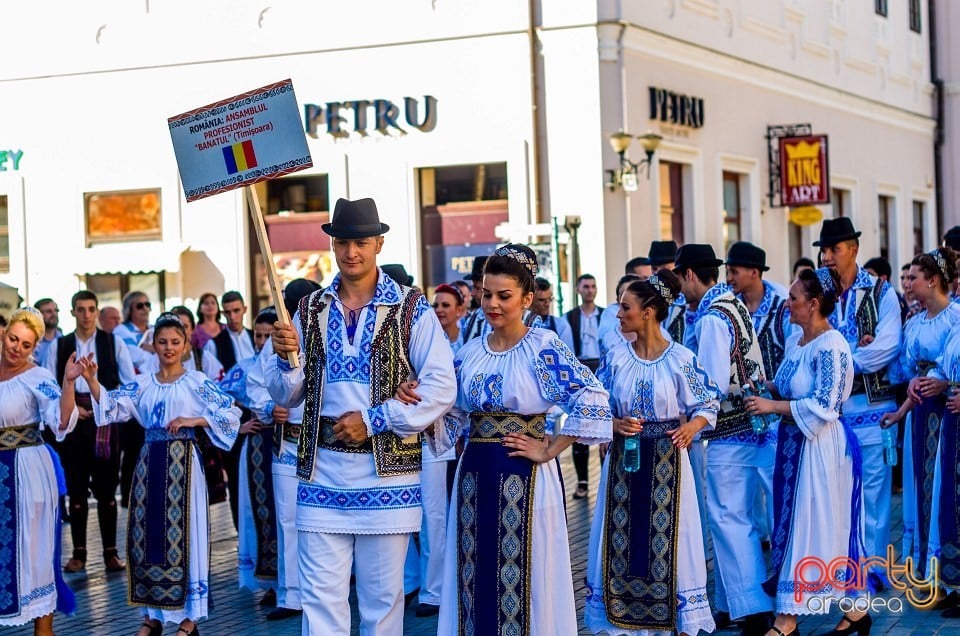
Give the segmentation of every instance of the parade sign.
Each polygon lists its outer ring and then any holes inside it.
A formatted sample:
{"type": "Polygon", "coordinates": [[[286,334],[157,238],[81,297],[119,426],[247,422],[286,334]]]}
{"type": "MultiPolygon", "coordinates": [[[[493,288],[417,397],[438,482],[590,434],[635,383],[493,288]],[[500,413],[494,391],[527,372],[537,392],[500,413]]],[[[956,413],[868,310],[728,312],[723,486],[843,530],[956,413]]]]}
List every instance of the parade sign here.
{"type": "Polygon", "coordinates": [[[169,118],[168,123],[185,195],[188,202],[308,168],[313,165],[301,124],[299,111],[291,80],[287,79],[169,118]]]}
{"type": "Polygon", "coordinates": [[[780,171],[781,205],[792,207],[825,204],[830,202],[827,135],[809,135],[801,137],[783,137],[779,139],[780,171]]]}

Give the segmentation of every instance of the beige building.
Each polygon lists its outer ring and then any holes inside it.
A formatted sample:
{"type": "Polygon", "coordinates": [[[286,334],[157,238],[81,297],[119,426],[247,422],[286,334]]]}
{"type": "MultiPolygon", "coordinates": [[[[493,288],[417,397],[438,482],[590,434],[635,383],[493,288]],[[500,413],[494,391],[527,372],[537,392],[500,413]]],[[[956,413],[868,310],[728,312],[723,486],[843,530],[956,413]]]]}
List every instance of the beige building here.
{"type": "MultiPolygon", "coordinates": [[[[471,260],[505,238],[562,246],[546,263],[567,281],[574,262],[612,285],[628,257],[645,254],[650,241],[662,237],[713,243],[719,252],[739,237],[767,247],[773,278],[784,280],[795,256],[809,254],[817,228],[792,225],[784,208],[770,206],[767,126],[803,123],[828,136],[832,204],[820,207],[825,216],[848,214],[863,231],[863,255],[886,254],[895,265],[936,241],[934,118],[927,24],[913,24],[907,3],[927,16],[926,0],[892,3],[885,16],[870,2],[839,0],[662,0],[654,2],[539,0],[437,0],[413,3],[350,2],[337,5],[300,1],[268,6],[246,0],[223,3],[112,0],[94,5],[65,2],[53,19],[48,6],[31,3],[0,9],[0,36],[12,55],[0,68],[0,282],[16,286],[29,301],[48,295],[65,304],[73,290],[89,285],[113,305],[127,289],[144,289],[158,307],[193,302],[205,290],[240,289],[255,308],[269,301],[243,195],[235,191],[188,204],[184,199],[165,121],[172,115],[289,77],[295,87],[314,164],[312,169],[257,186],[282,276],[330,279],[334,269],[321,227],[337,198],[375,197],[390,231],[382,262],[401,262],[426,287],[467,274],[471,260]],[[643,165],[634,191],[607,187],[608,171],[620,167],[607,137],[621,129],[635,136],[651,131],[663,137],[649,167],[643,165]],[[579,254],[569,253],[564,222],[579,216],[579,254]]],[[[633,163],[644,157],[639,140],[624,152],[633,163]]],[[[566,308],[573,289],[562,285],[566,308]]]]}

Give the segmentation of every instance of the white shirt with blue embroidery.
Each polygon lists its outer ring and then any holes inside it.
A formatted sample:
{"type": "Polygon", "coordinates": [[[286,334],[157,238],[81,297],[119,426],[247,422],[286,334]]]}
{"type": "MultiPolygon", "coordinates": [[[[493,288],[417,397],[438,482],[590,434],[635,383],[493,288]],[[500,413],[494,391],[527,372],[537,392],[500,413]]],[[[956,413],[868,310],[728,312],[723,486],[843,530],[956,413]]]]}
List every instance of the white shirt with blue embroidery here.
{"type": "MultiPolygon", "coordinates": [[[[369,435],[390,431],[403,438],[419,433],[441,417],[452,406],[456,392],[451,348],[435,313],[423,296],[415,308],[409,346],[409,361],[419,384],[417,391],[423,401],[409,406],[391,398],[375,408],[370,406],[370,361],[376,316],[374,306],[400,304],[402,296],[401,287],[381,271],[372,302],[361,310],[353,343],[347,339],[345,312],[338,296],[340,276],[336,276],[332,284],[320,292],[330,309],[325,340],[327,349],[321,416],[336,418],[351,412],[360,412],[369,435]]],[[[312,481],[300,481],[298,491],[297,528],[304,531],[358,534],[384,534],[418,532],[421,526],[421,494],[418,474],[381,477],[377,475],[372,454],[341,452],[317,448],[312,481]]],[[[306,389],[304,365],[314,363],[306,358],[299,310],[292,320],[300,340],[300,367],[290,368],[286,361],[273,354],[274,371],[266,376],[269,393],[277,404],[289,408],[302,404],[306,389]]]]}
{"type": "MultiPolygon", "coordinates": [[[[148,431],[164,428],[177,417],[201,417],[209,423],[205,430],[213,445],[228,451],[236,441],[239,430],[240,410],[233,405],[233,400],[200,372],[188,371],[174,382],[164,383],[157,381],[155,374],[140,374],[135,381],[112,391],[101,391],[100,401],[92,404],[98,426],[135,419],[148,431]]],[[[143,612],[151,618],[166,622],[180,622],[186,618],[201,620],[209,614],[209,527],[206,484],[203,478],[199,449],[194,444],[191,471],[189,498],[190,507],[187,516],[189,538],[188,553],[188,591],[183,608],[160,609],[148,608],[143,612]]],[[[163,527],[157,532],[162,535],[163,527]]]]}
{"type": "MultiPolygon", "coordinates": [[[[57,509],[59,505],[57,479],[52,450],[47,444],[19,447],[10,458],[12,470],[7,472],[8,463],[4,465],[2,481],[4,506],[0,515],[0,572],[4,572],[3,593],[9,595],[4,600],[12,611],[0,618],[0,626],[16,626],[55,611],[57,599],[55,571],[63,565],[54,559],[55,540],[61,532],[57,509]],[[19,597],[19,608],[12,596],[15,591],[19,597]]],[[[60,402],[61,390],[51,373],[44,368],[35,366],[5,381],[0,381],[0,429],[36,424],[42,429],[53,431],[60,442],[76,426],[78,412],[75,408],[68,421],[68,428],[62,433],[59,429],[61,418],[60,402]]]]}
{"type": "MultiPolygon", "coordinates": [[[[710,428],[715,426],[722,396],[717,386],[707,376],[693,352],[670,339],[667,349],[654,360],[642,360],[628,343],[619,345],[605,356],[597,375],[610,394],[610,403],[614,415],[636,417],[648,422],[703,416],[710,428]]],[[[683,633],[713,632],[715,628],[706,591],[707,573],[696,487],[688,452],[684,448],[679,455],[679,503],[675,511],[676,520],[680,528],[673,566],[676,576],[678,608],[677,629],[683,633]]],[[[604,556],[605,552],[604,537],[610,462],[604,461],[589,539],[586,600],[584,621],[592,633],[639,634],[645,633],[615,627],[609,622],[603,598],[604,556]]],[[[641,511],[636,518],[646,519],[641,511]]]]}
{"type": "Polygon", "coordinates": [[[474,412],[504,412],[528,415],[545,414],[556,405],[568,414],[562,429],[556,433],[575,437],[583,444],[608,443],[612,438],[612,425],[607,392],[596,378],[552,331],[533,327],[516,345],[507,351],[497,352],[490,349],[487,336],[472,340],[462,347],[455,359],[458,388],[457,406],[446,417],[446,435],[435,436],[437,451],[441,452],[453,444],[461,431],[469,426],[469,413],[474,412]]]}
{"type": "Polygon", "coordinates": [[[949,341],[948,337],[955,326],[960,323],[960,305],[951,302],[936,316],[930,317],[926,310],[908,319],[904,328],[903,340],[898,359],[890,368],[890,378],[893,382],[906,383],[922,374],[919,366],[919,362],[933,362],[936,366],[928,370],[928,375],[941,379],[947,379],[942,367],[944,353],[949,341]]]}

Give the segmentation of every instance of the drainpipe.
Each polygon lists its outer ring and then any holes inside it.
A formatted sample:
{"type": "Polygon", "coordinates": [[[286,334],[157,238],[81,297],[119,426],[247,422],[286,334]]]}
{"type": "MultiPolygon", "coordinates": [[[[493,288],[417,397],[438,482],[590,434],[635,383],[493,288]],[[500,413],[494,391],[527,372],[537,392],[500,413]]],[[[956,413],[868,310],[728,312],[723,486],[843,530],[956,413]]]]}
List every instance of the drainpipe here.
{"type": "Polygon", "coordinates": [[[930,65],[931,81],[933,85],[936,123],[934,145],[935,197],[937,213],[938,243],[940,238],[945,230],[943,186],[942,180],[943,174],[942,158],[944,139],[944,89],[943,80],[939,76],[937,57],[937,30],[936,11],[935,7],[938,0],[928,0],[928,24],[930,65]]]}
{"type": "Polygon", "coordinates": [[[543,128],[543,113],[545,112],[541,98],[542,79],[541,74],[541,63],[537,30],[538,7],[540,0],[528,0],[528,27],[527,31],[529,48],[530,84],[531,102],[532,130],[533,137],[530,149],[530,159],[533,167],[534,185],[534,203],[530,223],[541,223],[550,221],[549,215],[544,212],[545,191],[544,174],[541,157],[544,161],[546,157],[544,146],[545,134],[543,128]]]}

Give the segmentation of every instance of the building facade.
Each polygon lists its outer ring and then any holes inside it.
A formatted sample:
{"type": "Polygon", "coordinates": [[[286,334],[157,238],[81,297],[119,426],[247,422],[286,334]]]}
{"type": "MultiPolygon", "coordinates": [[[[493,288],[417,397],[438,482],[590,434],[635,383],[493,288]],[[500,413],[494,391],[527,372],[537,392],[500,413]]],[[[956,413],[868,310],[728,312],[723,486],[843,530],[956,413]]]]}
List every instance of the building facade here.
{"type": "MultiPolygon", "coordinates": [[[[115,0],[92,6],[69,3],[54,20],[42,6],[5,7],[0,33],[15,56],[0,68],[0,271],[0,281],[15,286],[29,302],[46,295],[65,303],[74,290],[88,285],[112,305],[129,289],[142,289],[162,305],[193,303],[202,292],[240,289],[255,307],[269,303],[262,264],[242,191],[185,203],[166,123],[168,117],[288,77],[293,80],[314,165],[309,170],[256,186],[281,276],[330,280],[334,267],[321,226],[338,198],[374,197],[390,230],[381,260],[403,264],[426,288],[468,273],[472,257],[507,239],[557,246],[555,270],[569,282],[573,262],[613,285],[628,257],[645,254],[650,241],[661,237],[714,244],[718,252],[738,237],[767,247],[774,279],[786,280],[793,257],[810,254],[818,225],[800,228],[769,202],[767,125],[803,123],[828,136],[832,204],[820,207],[826,217],[848,214],[864,232],[862,254],[886,254],[895,265],[936,241],[934,122],[927,28],[893,2],[884,16],[873,2],[780,0],[669,0],[651,3],[492,0],[484,3],[444,0],[415,3],[353,2],[331,7],[306,1],[270,6],[244,0],[228,4],[149,0],[136,4],[115,0]],[[619,166],[607,137],[618,130],[664,137],[633,191],[607,188],[607,171],[619,166]],[[563,225],[579,216],[576,259],[563,225]]],[[[644,155],[637,141],[624,154],[634,162],[644,155]]],[[[562,287],[569,308],[571,287],[562,287]]]]}

